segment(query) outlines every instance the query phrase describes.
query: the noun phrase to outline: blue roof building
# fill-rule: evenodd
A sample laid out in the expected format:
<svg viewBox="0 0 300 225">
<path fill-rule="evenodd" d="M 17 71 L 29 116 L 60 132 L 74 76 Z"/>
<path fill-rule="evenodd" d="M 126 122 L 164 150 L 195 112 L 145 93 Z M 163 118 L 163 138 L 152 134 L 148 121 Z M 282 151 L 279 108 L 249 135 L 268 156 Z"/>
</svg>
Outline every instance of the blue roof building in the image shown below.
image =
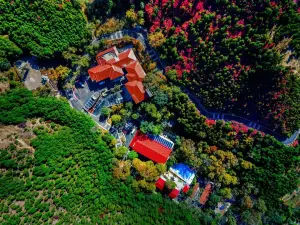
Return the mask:
<svg viewBox="0 0 300 225">
<path fill-rule="evenodd" d="M 190 185 L 192 182 L 195 176 L 195 172 L 188 166 L 185 164 L 181 163 L 173 165 L 170 169 L 170 172 L 174 173 L 177 176 L 188 184 Z"/>
</svg>

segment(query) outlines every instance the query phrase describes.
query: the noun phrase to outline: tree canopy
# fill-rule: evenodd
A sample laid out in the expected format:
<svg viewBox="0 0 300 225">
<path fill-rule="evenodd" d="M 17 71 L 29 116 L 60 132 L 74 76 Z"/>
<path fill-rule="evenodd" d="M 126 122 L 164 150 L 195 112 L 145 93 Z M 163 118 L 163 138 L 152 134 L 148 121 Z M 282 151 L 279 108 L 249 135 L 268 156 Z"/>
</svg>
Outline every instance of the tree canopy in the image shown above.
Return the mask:
<svg viewBox="0 0 300 225">
<path fill-rule="evenodd" d="M 109 224 L 114 223 L 135 224 L 153 224 L 153 222 L 160 224 L 174 224 L 178 223 L 191 224 L 211 224 L 215 219 L 200 210 L 187 208 L 184 204 L 177 204 L 163 197 L 159 194 L 135 193 L 136 184 L 129 181 L 123 182 L 113 178 L 112 174 L 122 174 L 126 177 L 128 163 L 123 163 L 122 171 L 113 170 L 112 160 L 114 147 L 111 143 L 111 136 L 102 134 L 94 129 L 95 124 L 89 117 L 70 108 L 69 104 L 64 101 L 53 98 L 46 98 L 36 97 L 30 92 L 24 89 L 15 89 L 1 95 L 0 102 L 0 121 L 1 125 L 16 124 L 24 124 L 25 121 L 40 118 L 44 125 L 38 125 L 34 130 L 36 137 L 30 142 L 35 151 L 28 149 L 20 149 L 13 146 L 0 150 L 0 195 L 1 199 L 0 208 L 1 215 L 0 224 L 34 224 L 58 222 L 63 223 L 88 223 Z M 151 180 L 166 168 L 159 166 L 154 166 L 152 162 L 146 163 L 147 168 L 140 167 L 142 162 L 135 160 L 135 167 L 145 180 Z M 31 131 L 29 127 L 22 125 L 25 132 Z M 147 183 L 139 182 L 141 188 L 146 187 Z"/>
<path fill-rule="evenodd" d="M 8 35 L 9 39 L 22 49 L 24 53 L 28 53 L 41 58 L 48 58 L 60 54 L 71 46 L 75 47 L 79 47 L 89 39 L 89 33 L 87 28 L 87 24 L 83 14 L 79 8 L 75 8 L 72 2 L 64 0 L 62 1 L 44 1 L 38 0 L 33 2 L 28 0 L 20 1 L 10 1 L 0 0 L 0 20 L 1 26 L 0 31 L 0 35 Z"/>
</svg>

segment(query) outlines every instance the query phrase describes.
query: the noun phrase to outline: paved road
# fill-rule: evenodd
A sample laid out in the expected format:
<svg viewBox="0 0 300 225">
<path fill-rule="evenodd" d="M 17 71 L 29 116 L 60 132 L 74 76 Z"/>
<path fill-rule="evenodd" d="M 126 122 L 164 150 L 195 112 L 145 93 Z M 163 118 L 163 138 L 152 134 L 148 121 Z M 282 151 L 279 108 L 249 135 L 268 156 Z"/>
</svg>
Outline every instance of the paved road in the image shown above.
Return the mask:
<svg viewBox="0 0 300 225">
<path fill-rule="evenodd" d="M 232 121 L 236 121 L 240 123 L 242 123 L 247 126 L 273 136 L 284 144 L 286 145 L 290 145 L 297 139 L 300 134 L 300 129 L 294 132 L 292 136 L 287 138 L 264 126 L 249 120 L 240 116 L 237 116 L 233 114 L 229 114 L 213 112 L 209 112 L 204 106 L 201 102 L 193 93 L 186 89 L 182 90 L 188 95 L 190 99 L 196 106 L 201 113 L 203 115 L 210 119 L 217 120 Z"/>
<path fill-rule="evenodd" d="M 264 126 L 257 123 L 251 121 L 245 118 L 231 114 L 213 112 L 209 112 L 204 106 L 201 102 L 193 93 L 186 89 L 182 91 L 184 91 L 202 114 L 210 119 L 217 120 L 231 121 L 233 120 L 242 123 L 247 126 L 273 136 L 284 144 L 289 145 L 293 143 L 297 139 L 300 134 L 300 129 L 294 132 L 292 136 L 287 138 Z M 159 56 L 149 44 L 148 41 L 148 35 L 147 30 L 139 26 L 129 30 L 123 30 L 110 34 L 103 35 L 101 38 L 108 39 L 112 40 L 119 39 L 126 35 L 134 38 L 140 41 L 143 45 L 148 55 L 150 55 L 151 59 L 157 63 L 158 69 L 164 72 L 165 67 L 161 60 L 160 60 Z M 98 43 L 100 39 L 96 39 L 91 42 L 93 43 Z"/>
<path fill-rule="evenodd" d="M 209 112 L 200 101 L 197 97 L 195 97 L 193 93 L 186 89 L 182 91 L 185 92 L 196 106 L 201 113 L 203 115 L 210 119 L 217 120 L 231 121 L 233 120 L 246 125 L 247 126 L 263 132 L 269 134 L 273 136 L 277 139 L 281 141 L 285 140 L 284 139 L 281 135 L 275 132 L 264 126 L 257 123 L 255 123 L 249 120 L 242 117 L 231 114 L 220 113 L 214 112 Z"/>
</svg>

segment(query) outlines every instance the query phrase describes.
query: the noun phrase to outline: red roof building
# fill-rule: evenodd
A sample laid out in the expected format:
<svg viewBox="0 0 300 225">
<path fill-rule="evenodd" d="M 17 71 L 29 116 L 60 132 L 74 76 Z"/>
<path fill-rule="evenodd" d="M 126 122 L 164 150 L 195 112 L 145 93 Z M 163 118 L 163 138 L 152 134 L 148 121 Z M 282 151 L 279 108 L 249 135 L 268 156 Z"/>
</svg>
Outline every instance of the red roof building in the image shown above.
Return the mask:
<svg viewBox="0 0 300 225">
<path fill-rule="evenodd" d="M 99 65 L 103 65 L 107 64 L 107 61 L 111 59 L 113 59 L 118 56 L 118 52 L 116 48 L 117 47 L 114 47 L 110 48 L 97 54 L 96 59 Z"/>
<path fill-rule="evenodd" d="M 90 76 L 92 80 L 97 80 L 101 81 L 106 79 L 109 78 L 112 80 L 124 75 L 124 74 L 121 68 L 109 65 L 99 65 L 97 66 L 92 68 L 88 71 Z"/>
<path fill-rule="evenodd" d="M 176 189 L 174 189 L 169 193 L 169 197 L 172 199 L 176 198 L 179 194 L 180 191 L 175 188 Z"/>
<path fill-rule="evenodd" d="M 165 184 L 165 180 L 161 178 L 159 178 L 156 182 L 155 184 L 158 189 L 163 190 Z"/>
<path fill-rule="evenodd" d="M 144 81 L 143 80 L 146 75 L 142 68 L 142 67 L 138 61 L 136 61 L 132 63 L 127 66 L 126 67 L 126 71 L 128 72 L 127 79 L 129 75 L 132 77 L 134 77 L 134 80 L 140 81 Z"/>
<path fill-rule="evenodd" d="M 189 191 L 190 187 L 187 183 L 183 188 L 182 190 L 185 194 L 186 193 Z"/>
<path fill-rule="evenodd" d="M 135 103 L 137 104 L 142 101 L 145 100 L 146 96 L 146 92 L 142 83 L 142 82 L 134 80 L 135 81 L 127 82 L 125 85 L 125 86 L 130 94 Z"/>
<path fill-rule="evenodd" d="M 137 104 L 142 101 L 148 96 L 142 82 L 146 74 L 137 59 L 132 49 L 129 49 L 123 52 L 119 53 L 115 46 L 104 51 L 97 54 L 96 59 L 99 65 L 89 69 L 88 72 L 90 76 L 91 80 L 98 82 L 108 79 L 113 80 L 120 77 L 125 75 L 127 71 L 126 77 L 129 82 L 124 84 L 135 103 Z"/>
<path fill-rule="evenodd" d="M 139 130 L 135 135 L 131 142 L 129 146 L 135 151 L 140 154 L 148 158 L 157 163 L 165 163 L 168 159 L 172 151 L 173 150 L 156 141 L 148 137 L 148 135 L 144 134 L 142 134 Z"/>
<path fill-rule="evenodd" d="M 197 183 L 193 188 L 192 194 L 189 196 L 192 198 L 194 198 L 197 193 L 197 192 L 199 189 L 199 183 Z"/>
<path fill-rule="evenodd" d="M 118 55 L 118 58 L 114 64 L 113 62 L 113 65 L 118 66 L 122 68 L 124 68 L 131 64 L 132 63 L 136 62 L 137 60 L 135 55 L 132 49 L 129 49 L 123 52 Z"/>
<path fill-rule="evenodd" d="M 211 193 L 212 189 L 212 185 L 213 184 L 209 183 L 205 186 L 205 188 L 202 194 L 203 195 L 201 195 L 199 200 L 200 204 L 205 205 L 206 201 L 207 203 L 208 198 Z"/>
</svg>

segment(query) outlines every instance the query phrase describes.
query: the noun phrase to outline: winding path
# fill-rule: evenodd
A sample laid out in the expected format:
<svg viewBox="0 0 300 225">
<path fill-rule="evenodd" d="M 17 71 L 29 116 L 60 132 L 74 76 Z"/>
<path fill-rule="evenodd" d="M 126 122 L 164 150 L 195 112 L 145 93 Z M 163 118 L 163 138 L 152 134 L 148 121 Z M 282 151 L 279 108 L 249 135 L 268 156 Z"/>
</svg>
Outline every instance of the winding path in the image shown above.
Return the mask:
<svg viewBox="0 0 300 225">
<path fill-rule="evenodd" d="M 237 115 L 231 114 L 222 113 L 214 112 L 209 112 L 195 95 L 187 89 L 182 90 L 188 95 L 190 99 L 196 106 L 201 113 L 203 115 L 210 119 L 217 120 L 231 121 L 233 120 L 260 131 L 275 137 L 279 141 L 286 145 L 290 145 L 297 139 L 300 134 L 300 129 L 294 132 L 292 136 L 287 138 L 264 126 Z M 156 62 L 158 69 L 164 72 L 165 67 L 158 55 L 148 42 L 148 35 L 147 30 L 139 26 L 136 27 L 129 30 L 123 30 L 101 36 L 101 38 L 112 40 L 120 39 L 125 36 L 129 36 L 134 38 L 140 41 L 145 48 L 145 50 L 152 60 Z M 99 42 L 99 39 L 94 39 L 91 44 L 95 44 Z"/>
</svg>

